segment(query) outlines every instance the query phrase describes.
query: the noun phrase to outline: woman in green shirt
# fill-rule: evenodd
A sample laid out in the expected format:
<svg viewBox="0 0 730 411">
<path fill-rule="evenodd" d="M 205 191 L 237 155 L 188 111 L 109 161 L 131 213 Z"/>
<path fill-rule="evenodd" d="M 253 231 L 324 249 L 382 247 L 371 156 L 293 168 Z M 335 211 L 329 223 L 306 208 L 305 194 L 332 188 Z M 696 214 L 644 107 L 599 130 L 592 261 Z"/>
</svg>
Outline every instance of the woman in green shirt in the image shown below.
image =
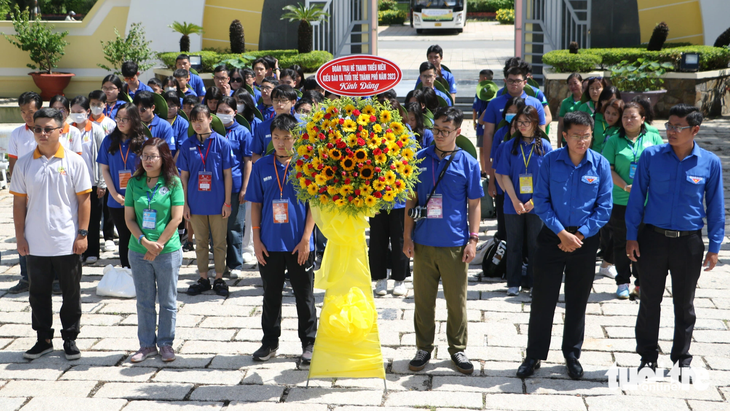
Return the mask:
<svg viewBox="0 0 730 411">
<path fill-rule="evenodd" d="M 581 98 L 583 93 L 582 84 L 582 77 L 579 73 L 574 72 L 567 78 L 567 82 L 571 95 L 565 98 L 561 103 L 558 115 L 558 136 L 562 136 L 563 122 L 563 117 L 569 112 L 575 111 L 582 103 Z M 562 138 L 558 138 L 558 148 L 562 146 Z"/>
<path fill-rule="evenodd" d="M 596 112 L 594 116 L 594 127 L 592 144 L 591 148 L 596 152 L 601 153 L 606 139 L 606 132 L 609 127 L 609 125 L 605 117 L 605 110 L 608 102 L 614 99 L 621 98 L 620 92 L 615 86 L 611 86 L 604 88 L 599 98 L 598 110 Z"/>
<path fill-rule="evenodd" d="M 601 77 L 591 77 L 586 80 L 587 85 L 581 99 L 582 103 L 577 110 L 585 112 L 595 119 L 595 113 L 599 111 L 600 107 L 599 100 L 600 96 L 604 89 L 608 87 L 606 81 Z"/>
<path fill-rule="evenodd" d="M 137 297 L 138 333 L 140 348 L 131 358 L 131 362 L 136 363 L 158 354 L 157 345 L 160 349 L 161 360 L 166 362 L 173 361 L 175 356 L 172 346 L 175 333 L 177 289 L 178 274 L 182 261 L 181 245 L 177 229 L 183 217 L 184 197 L 183 188 L 170 149 L 164 140 L 152 137 L 143 144 L 139 165 L 129 181 L 125 197 L 125 215 L 126 223 L 132 235 L 129 242 L 129 256 Z M 156 297 L 160 306 L 159 324 L 156 331 L 157 317 L 155 307 Z"/>
<path fill-rule="evenodd" d="M 603 133 L 603 138 L 601 150 L 602 151 L 610 137 L 618 133 L 622 125 L 621 121 L 625 104 L 624 101 L 619 98 L 615 98 L 608 101 L 603 107 L 603 116 L 606 123 L 606 127 Z"/>
<path fill-rule="evenodd" d="M 641 154 L 645 148 L 663 143 L 660 135 L 646 130 L 644 108 L 638 103 L 632 102 L 624 105 L 621 127 L 618 133 L 609 138 L 604 148 L 603 153 L 611 166 L 614 185 L 612 194 L 613 198 L 613 207 L 609 224 L 613 231 L 614 261 L 617 273 L 615 280 L 617 285 L 617 297 L 621 299 L 629 298 L 629 285 L 632 272 L 636 278 L 634 294 L 637 299 L 640 295 L 639 273 L 636 264 L 632 264 L 625 252 L 626 246 L 626 232 L 625 213 L 634 176 Z"/>
</svg>

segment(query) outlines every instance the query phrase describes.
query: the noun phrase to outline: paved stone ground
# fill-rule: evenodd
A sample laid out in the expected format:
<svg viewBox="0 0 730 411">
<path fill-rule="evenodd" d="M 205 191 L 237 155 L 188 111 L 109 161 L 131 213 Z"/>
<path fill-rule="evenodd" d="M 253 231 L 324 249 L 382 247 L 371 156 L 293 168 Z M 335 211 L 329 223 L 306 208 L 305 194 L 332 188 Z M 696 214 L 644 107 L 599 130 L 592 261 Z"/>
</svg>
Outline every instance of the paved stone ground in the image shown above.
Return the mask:
<svg viewBox="0 0 730 411">
<path fill-rule="evenodd" d="M 399 410 L 420 408 L 441 409 L 455 408 L 517 410 L 612 410 L 625 407 L 672 410 L 727 410 L 730 393 L 730 319 L 729 246 L 723 246 L 720 266 L 700 278 L 695 301 L 698 319 L 693 342 L 694 365 L 708 369 L 711 386 L 705 390 L 672 391 L 671 383 L 651 383 L 645 391 L 609 390 L 605 373 L 614 362 L 621 366 L 638 366 L 633 331 L 638 302 L 616 300 L 614 281 L 597 276 L 588 307 L 583 363 L 587 373 L 583 381 L 570 381 L 561 360 L 560 337 L 552 340 L 550 357 L 534 377 L 523 381 L 513 376 L 525 352 L 530 304 L 529 296 L 506 297 L 504 281 L 477 281 L 478 268 L 471 269 L 468 296 L 469 337 L 468 355 L 474 360 L 476 371 L 472 377 L 459 374 L 449 360 L 445 338 L 446 314 L 444 299 L 437 301 L 437 347 L 431 364 L 421 373 L 408 372 L 407 363 L 414 353 L 412 290 L 404 299 L 389 295 L 376 299 L 387 378 L 387 393 L 381 380 L 332 379 L 312 380 L 306 389 L 307 371 L 295 361 L 301 350 L 296 331 L 297 322 L 293 295 L 285 292 L 280 357 L 265 363 L 253 363 L 251 353 L 259 347 L 262 287 L 257 271 L 245 270 L 243 279 L 229 280 L 231 294 L 227 299 L 209 293 L 193 298 L 183 292 L 195 278 L 195 253 L 186 252 L 179 283 L 179 309 L 175 345 L 179 359 L 167 365 L 155 358 L 133 366 L 128 359 L 138 347 L 136 336 L 137 317 L 134 300 L 97 297 L 95 290 L 105 265 L 118 263 L 115 253 L 104 253 L 98 264 L 85 267 L 81 285 L 83 316 L 78 343 L 83 358 L 70 362 L 63 359 L 60 338 L 55 338 L 56 352 L 30 363 L 21 356 L 35 342 L 27 293 L 12 296 L 4 291 L 17 281 L 19 270 L 12 223 L 11 196 L 4 189 L 0 193 L 0 249 L 3 259 L 0 269 L 0 409 L 7 410 L 188 410 Z M 730 133 L 730 119 L 708 121 L 702 128 L 700 143 L 718 153 L 727 167 L 730 144 L 723 138 Z M 672 334 L 671 287 L 667 287 L 662 314 L 660 367 L 668 368 Z M 553 336 L 561 336 L 564 308 L 561 302 L 554 320 Z M 481 226 L 492 234 L 496 221 L 487 219 Z M 59 310 L 61 297 L 54 297 L 54 309 Z M 323 292 L 315 293 L 320 307 Z"/>
</svg>

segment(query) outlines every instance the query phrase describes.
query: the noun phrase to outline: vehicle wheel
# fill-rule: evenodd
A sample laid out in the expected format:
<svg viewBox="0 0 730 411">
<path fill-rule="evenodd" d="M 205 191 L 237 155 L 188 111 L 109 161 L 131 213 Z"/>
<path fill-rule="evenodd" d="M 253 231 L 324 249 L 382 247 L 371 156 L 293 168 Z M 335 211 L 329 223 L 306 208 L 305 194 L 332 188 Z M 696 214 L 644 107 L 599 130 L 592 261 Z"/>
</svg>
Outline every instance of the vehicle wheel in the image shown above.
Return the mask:
<svg viewBox="0 0 730 411">
<path fill-rule="evenodd" d="M 462 32 L 463 34 L 463 28 L 459 29 L 457 29 L 457 33 L 461 34 Z"/>
<path fill-rule="evenodd" d="M 421 34 L 423 33 L 423 29 L 416 29 L 417 34 Z"/>
</svg>

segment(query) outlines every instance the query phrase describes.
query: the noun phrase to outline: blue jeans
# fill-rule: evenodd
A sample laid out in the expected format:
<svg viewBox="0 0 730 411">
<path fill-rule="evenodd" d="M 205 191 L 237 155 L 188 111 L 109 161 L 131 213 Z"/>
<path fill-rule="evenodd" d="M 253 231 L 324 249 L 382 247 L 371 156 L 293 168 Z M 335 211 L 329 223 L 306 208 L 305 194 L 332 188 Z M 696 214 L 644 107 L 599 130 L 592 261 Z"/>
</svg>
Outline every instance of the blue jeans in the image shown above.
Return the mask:
<svg viewBox="0 0 730 411">
<path fill-rule="evenodd" d="M 533 283 L 534 262 L 534 258 L 537 246 L 537 237 L 543 227 L 543 223 L 539 217 L 533 213 L 519 215 L 517 214 L 505 214 L 505 221 L 507 248 L 507 257 L 506 278 L 508 287 L 520 287 L 522 280 L 523 245 L 526 241 L 528 258 L 527 277 L 524 286 L 531 288 Z M 506 195 L 504 201 L 510 201 Z"/>
<path fill-rule="evenodd" d="M 140 342 L 140 347 L 171 346 L 175 336 L 177 286 L 178 274 L 182 261 L 182 249 L 176 251 L 159 255 L 152 261 L 144 260 L 144 254 L 129 250 L 128 255 L 133 275 L 136 293 L 138 321 L 138 338 Z M 157 317 L 155 306 L 156 297 L 159 301 L 160 309 L 159 324 L 155 336 Z"/>
<path fill-rule="evenodd" d="M 226 266 L 230 269 L 242 269 L 243 263 L 242 255 L 243 253 L 243 243 L 245 216 L 245 204 L 239 204 L 238 193 L 232 193 L 231 198 L 231 214 L 228 218 L 227 225 L 227 247 Z"/>
</svg>

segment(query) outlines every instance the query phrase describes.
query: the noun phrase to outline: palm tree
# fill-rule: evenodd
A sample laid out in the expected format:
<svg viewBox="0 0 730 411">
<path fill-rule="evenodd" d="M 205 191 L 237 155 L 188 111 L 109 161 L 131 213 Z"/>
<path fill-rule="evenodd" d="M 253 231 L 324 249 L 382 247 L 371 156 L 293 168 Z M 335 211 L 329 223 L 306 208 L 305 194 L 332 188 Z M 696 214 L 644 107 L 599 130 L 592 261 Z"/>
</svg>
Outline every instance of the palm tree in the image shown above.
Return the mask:
<svg viewBox="0 0 730 411">
<path fill-rule="evenodd" d="M 180 52 L 190 52 L 190 40 L 189 35 L 194 34 L 203 34 L 203 29 L 202 27 L 192 23 L 174 21 L 172 25 L 167 26 L 175 32 L 182 34 L 180 41 Z"/>
<path fill-rule="evenodd" d="M 307 7 L 301 3 L 297 3 L 297 6 L 291 5 L 286 6 L 282 9 L 287 12 L 282 15 L 281 20 L 287 19 L 291 22 L 295 21 L 299 21 L 298 32 L 298 49 L 299 53 L 308 53 L 312 51 L 313 45 L 313 31 L 311 22 L 320 21 L 325 21 L 331 16 L 318 7 L 312 6 Z"/>
</svg>

